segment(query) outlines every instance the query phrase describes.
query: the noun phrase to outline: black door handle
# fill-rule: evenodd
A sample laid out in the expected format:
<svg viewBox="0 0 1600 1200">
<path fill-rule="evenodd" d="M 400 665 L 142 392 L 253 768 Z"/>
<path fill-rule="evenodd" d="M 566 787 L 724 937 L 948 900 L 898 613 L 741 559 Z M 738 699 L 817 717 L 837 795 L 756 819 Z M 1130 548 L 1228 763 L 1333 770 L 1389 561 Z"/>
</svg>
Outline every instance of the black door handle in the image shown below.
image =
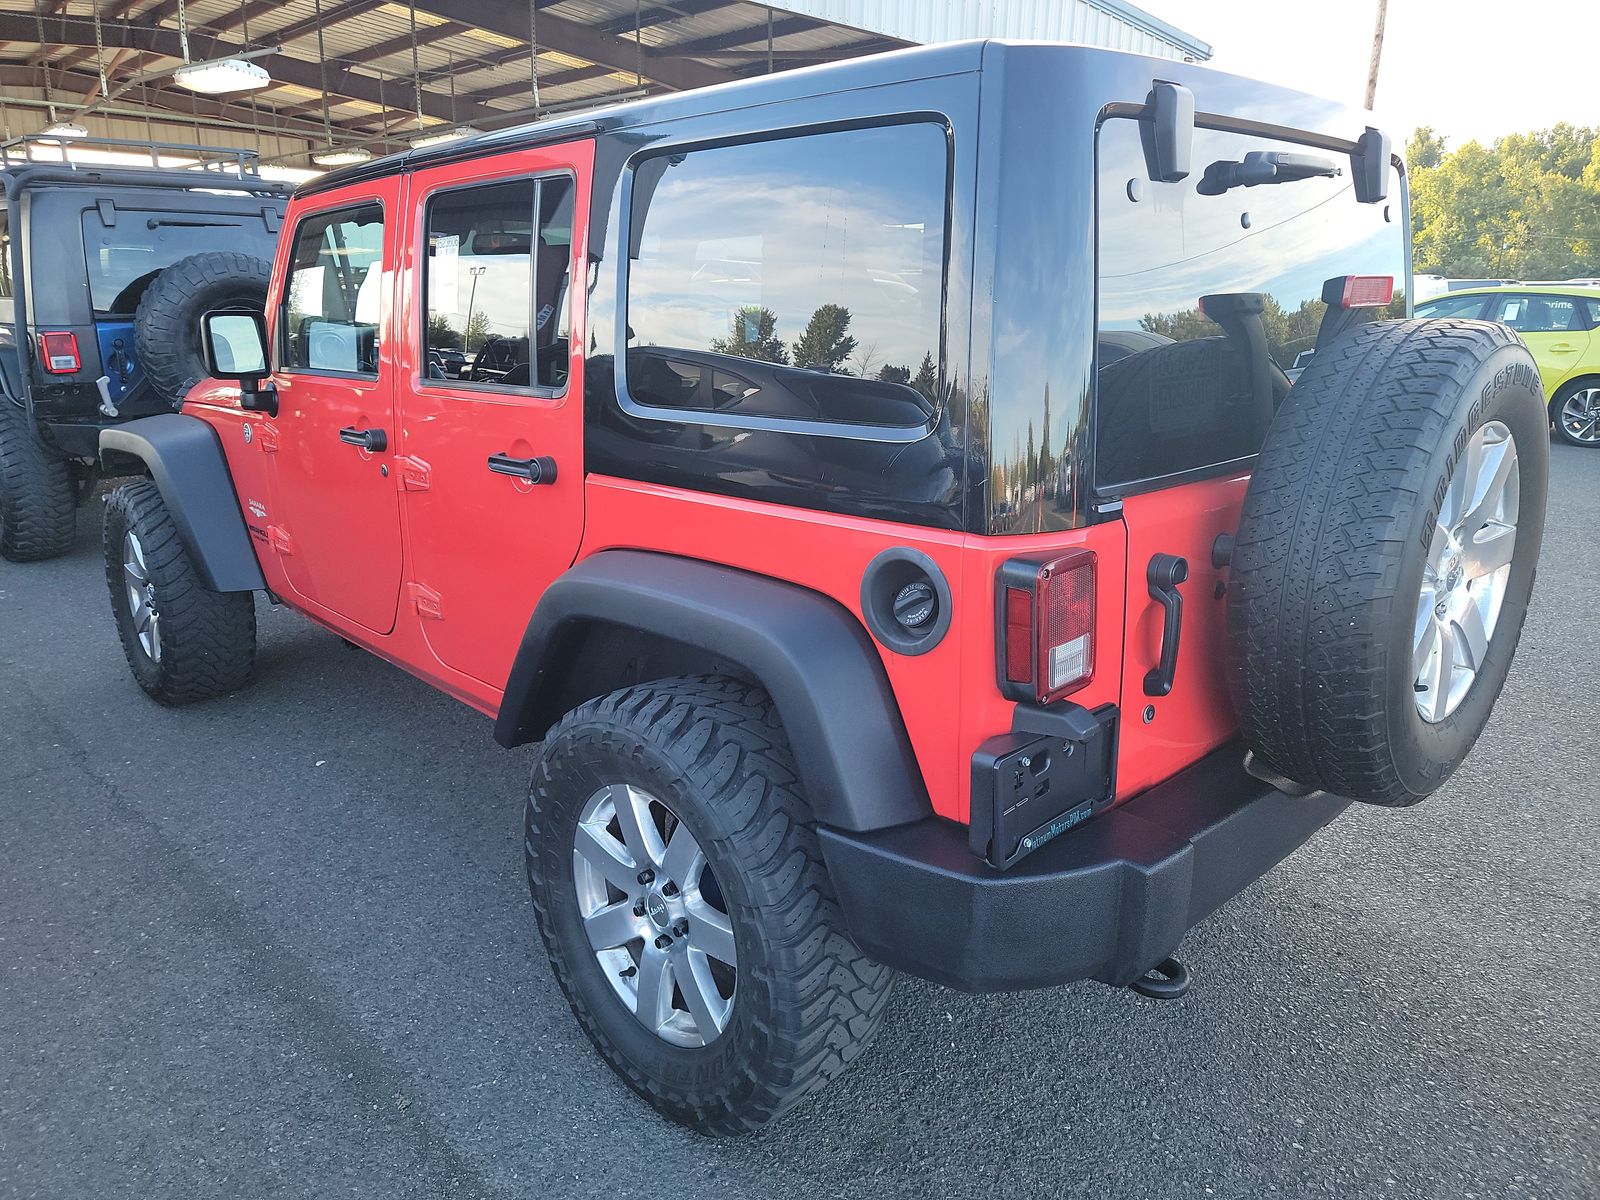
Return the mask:
<svg viewBox="0 0 1600 1200">
<path fill-rule="evenodd" d="M 1163 635 L 1158 665 L 1147 673 L 1144 682 L 1144 693 L 1151 696 L 1165 696 L 1171 693 L 1174 683 L 1182 621 L 1182 598 L 1177 586 L 1188 579 L 1188 564 L 1183 557 L 1157 553 L 1150 560 L 1147 571 L 1148 590 L 1151 598 L 1160 602 L 1164 609 Z"/>
<path fill-rule="evenodd" d="M 520 458 L 503 453 L 488 455 L 487 464 L 491 472 L 524 479 L 533 484 L 553 484 L 556 478 L 556 461 L 548 456 Z"/>
<path fill-rule="evenodd" d="M 381 429 L 360 429 L 353 427 L 344 427 L 339 430 L 339 438 L 341 442 L 361 447 L 375 453 L 384 451 L 387 447 L 387 433 Z"/>
</svg>

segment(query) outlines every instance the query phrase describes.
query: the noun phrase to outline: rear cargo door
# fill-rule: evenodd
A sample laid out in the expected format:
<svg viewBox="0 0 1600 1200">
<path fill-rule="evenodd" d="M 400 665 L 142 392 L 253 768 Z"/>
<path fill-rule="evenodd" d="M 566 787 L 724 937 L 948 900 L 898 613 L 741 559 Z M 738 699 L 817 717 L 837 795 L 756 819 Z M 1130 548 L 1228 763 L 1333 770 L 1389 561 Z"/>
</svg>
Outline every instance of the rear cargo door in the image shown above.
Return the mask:
<svg viewBox="0 0 1600 1200">
<path fill-rule="evenodd" d="M 1116 118 L 1101 126 L 1098 161 L 1098 346 L 1093 477 L 1099 511 L 1120 517 L 1128 534 L 1119 793 L 1130 795 L 1168 776 L 1234 736 L 1237 726 L 1227 694 L 1225 608 L 1226 548 L 1217 539 L 1235 532 L 1253 461 L 1291 384 L 1283 370 L 1318 340 L 1324 280 L 1343 275 L 1392 276 L 1396 281 L 1396 313 L 1403 313 L 1406 258 L 1398 178 L 1391 183 L 1391 205 L 1358 203 L 1347 157 L 1262 134 L 1196 128 L 1191 177 L 1173 184 L 1150 180 L 1136 118 Z M 1268 186 L 1219 188 L 1210 183 L 1257 150 L 1324 158 L 1327 172 Z"/>
</svg>

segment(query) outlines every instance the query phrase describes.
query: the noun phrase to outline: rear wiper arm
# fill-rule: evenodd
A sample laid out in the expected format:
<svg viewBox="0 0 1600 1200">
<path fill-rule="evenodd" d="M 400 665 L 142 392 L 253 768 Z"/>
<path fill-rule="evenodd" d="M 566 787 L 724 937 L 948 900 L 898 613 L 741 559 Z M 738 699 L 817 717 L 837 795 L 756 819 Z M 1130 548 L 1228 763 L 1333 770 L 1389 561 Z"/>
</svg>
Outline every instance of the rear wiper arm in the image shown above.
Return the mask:
<svg viewBox="0 0 1600 1200">
<path fill-rule="evenodd" d="M 1196 189 L 1202 195 L 1220 195 L 1233 188 L 1283 183 L 1314 177 L 1335 177 L 1343 172 L 1333 161 L 1318 156 L 1274 151 L 1249 151 L 1242 161 L 1222 160 L 1210 163 Z"/>
</svg>

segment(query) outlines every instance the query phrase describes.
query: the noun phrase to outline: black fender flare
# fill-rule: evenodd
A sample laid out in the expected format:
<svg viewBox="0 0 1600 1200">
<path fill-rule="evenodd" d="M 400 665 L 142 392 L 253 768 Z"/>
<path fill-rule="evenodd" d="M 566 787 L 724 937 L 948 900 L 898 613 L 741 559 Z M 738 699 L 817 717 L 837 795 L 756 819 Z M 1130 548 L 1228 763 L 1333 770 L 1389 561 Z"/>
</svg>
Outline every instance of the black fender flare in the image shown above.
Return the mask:
<svg viewBox="0 0 1600 1200">
<path fill-rule="evenodd" d="M 929 817 L 932 807 L 883 664 L 859 621 L 840 603 L 810 589 L 720 565 L 656 553 L 612 549 L 597 553 L 570 568 L 543 593 L 525 631 L 495 724 L 495 740 L 508 747 L 539 739 L 561 716 L 559 697 L 575 634 L 597 625 L 621 626 L 679 643 L 741 666 L 768 691 L 784 724 L 809 803 L 821 823 L 857 833 L 886 828 Z"/>
<path fill-rule="evenodd" d="M 139 459 L 155 483 L 204 584 L 210 591 L 227 592 L 265 590 L 266 584 L 244 522 L 219 438 L 210 424 L 193 417 L 170 412 L 134 420 L 101 430 L 98 443 L 102 460 L 108 452 Z"/>
</svg>

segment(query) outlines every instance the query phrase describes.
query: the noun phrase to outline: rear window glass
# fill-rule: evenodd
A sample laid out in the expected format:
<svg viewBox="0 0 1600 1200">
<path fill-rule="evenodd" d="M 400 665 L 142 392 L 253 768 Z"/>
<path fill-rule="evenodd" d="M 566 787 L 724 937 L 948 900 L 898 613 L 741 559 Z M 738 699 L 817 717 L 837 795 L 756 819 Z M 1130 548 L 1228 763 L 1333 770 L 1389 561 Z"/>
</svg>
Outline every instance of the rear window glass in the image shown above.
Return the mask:
<svg viewBox="0 0 1600 1200">
<path fill-rule="evenodd" d="M 115 224 L 107 227 L 97 208 L 89 208 L 82 217 L 85 259 L 92 306 L 99 313 L 132 315 L 145 288 L 158 272 L 189 255 L 214 251 L 242 252 L 270 259 L 273 240 L 261 217 L 206 213 L 179 213 L 118 209 Z"/>
<path fill-rule="evenodd" d="M 925 425 L 937 408 L 945 251 L 947 142 L 942 126 L 906 124 L 671 153 L 644 160 L 635 171 L 628 291 L 627 391 L 641 405 L 752 418 L 902 427 Z"/>
<path fill-rule="evenodd" d="M 1388 310 L 1368 310 L 1367 317 L 1404 314 L 1405 245 L 1398 177 L 1392 176 L 1387 203 L 1359 204 L 1353 194 L 1348 157 L 1270 138 L 1197 128 L 1191 176 L 1177 183 L 1159 183 L 1148 179 L 1137 119 L 1105 121 L 1099 137 L 1098 340 L 1096 465 L 1097 487 L 1115 489 L 1247 459 L 1259 449 L 1274 409 L 1291 385 L 1285 373 L 1314 344 L 1325 308 L 1320 298 L 1325 280 L 1338 275 L 1393 276 L 1397 293 Z M 1340 173 L 1203 194 L 1208 165 L 1242 161 L 1250 151 L 1279 151 L 1322 158 Z"/>
</svg>

